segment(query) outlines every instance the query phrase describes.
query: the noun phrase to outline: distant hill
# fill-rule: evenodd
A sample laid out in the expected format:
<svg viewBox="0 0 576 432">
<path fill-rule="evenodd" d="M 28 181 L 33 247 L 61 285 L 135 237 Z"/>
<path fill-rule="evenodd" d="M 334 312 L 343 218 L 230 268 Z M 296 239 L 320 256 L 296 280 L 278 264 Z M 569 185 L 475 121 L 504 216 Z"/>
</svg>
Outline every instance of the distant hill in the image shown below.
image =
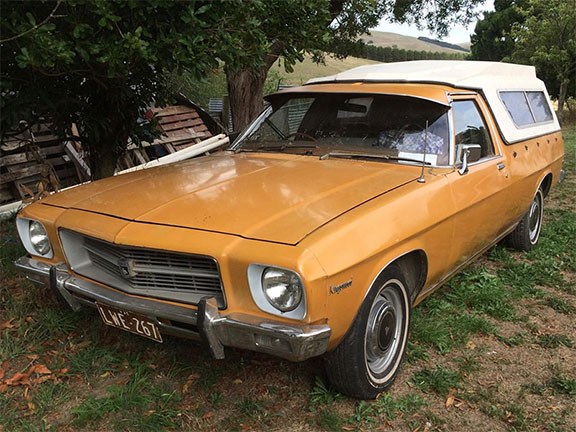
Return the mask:
<svg viewBox="0 0 576 432">
<path fill-rule="evenodd" d="M 359 66 L 379 63 L 371 60 L 352 57 L 348 57 L 342 60 L 327 56 L 324 64 L 315 64 L 308 55 L 302 63 L 298 62 L 294 65 L 294 70 L 291 74 L 285 72 L 281 62 L 277 62 L 277 67 L 272 69 L 277 74 L 277 78 L 285 85 L 300 85 L 312 78 L 331 75 Z M 417 38 L 389 32 L 379 32 L 375 31 L 368 35 L 363 35 L 362 38 L 367 44 L 384 47 L 395 47 L 399 49 L 419 51 L 437 52 L 455 54 L 453 53 L 463 54 L 462 48 L 458 49 L 453 49 L 422 41 Z"/>
<path fill-rule="evenodd" d="M 337 59 L 330 56 L 326 56 L 324 64 L 320 64 L 314 63 L 310 57 L 306 56 L 303 62 L 297 62 L 294 66 L 294 71 L 290 73 L 285 72 L 281 64 L 277 61 L 278 69 L 271 69 L 277 71 L 282 84 L 289 85 L 301 85 L 313 78 L 333 75 L 359 66 L 379 63 L 371 60 L 349 57 L 345 59 Z"/>
<path fill-rule="evenodd" d="M 440 47 L 451 49 L 464 52 L 469 52 L 469 49 L 467 49 L 459 45 L 446 42 L 439 40 L 429 38 L 425 37 L 418 37 L 417 39 L 423 42 L 439 46 Z"/>
<path fill-rule="evenodd" d="M 367 44 L 373 44 L 374 46 L 387 47 L 395 47 L 400 49 L 420 51 L 452 53 L 461 53 L 464 51 L 460 45 L 460 49 L 456 49 L 440 46 L 436 44 L 421 40 L 419 38 L 397 34 L 398 33 L 373 31 L 368 35 L 367 33 L 360 38 Z"/>
</svg>

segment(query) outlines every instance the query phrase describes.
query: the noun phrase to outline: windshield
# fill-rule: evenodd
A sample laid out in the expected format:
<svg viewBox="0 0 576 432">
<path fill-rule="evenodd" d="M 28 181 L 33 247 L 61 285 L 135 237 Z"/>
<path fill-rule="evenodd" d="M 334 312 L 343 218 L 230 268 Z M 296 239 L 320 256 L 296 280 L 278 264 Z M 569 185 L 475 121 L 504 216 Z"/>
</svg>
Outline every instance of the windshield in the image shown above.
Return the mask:
<svg viewBox="0 0 576 432">
<path fill-rule="evenodd" d="M 269 151 L 296 152 L 309 155 L 362 156 L 412 163 L 425 161 L 433 165 L 447 165 L 449 160 L 449 127 L 447 111 L 449 107 L 437 102 L 409 96 L 382 94 L 339 94 L 322 93 L 306 94 L 277 94 L 271 100 L 271 106 L 247 131 L 232 148 L 237 151 Z"/>
</svg>

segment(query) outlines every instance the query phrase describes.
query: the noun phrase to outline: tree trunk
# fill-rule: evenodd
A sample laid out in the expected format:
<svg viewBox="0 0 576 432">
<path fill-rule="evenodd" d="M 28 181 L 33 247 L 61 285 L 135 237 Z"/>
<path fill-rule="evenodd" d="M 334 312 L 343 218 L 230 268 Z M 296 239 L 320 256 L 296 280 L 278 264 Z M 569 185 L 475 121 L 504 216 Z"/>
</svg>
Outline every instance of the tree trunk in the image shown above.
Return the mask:
<svg viewBox="0 0 576 432">
<path fill-rule="evenodd" d="M 112 176 L 114 175 L 118 158 L 116 148 L 118 144 L 114 145 L 106 145 L 106 138 L 98 142 L 94 142 L 90 143 L 90 163 L 91 179 L 96 180 Z"/>
<path fill-rule="evenodd" d="M 233 129 L 236 133 L 242 130 L 263 110 L 263 93 L 268 71 L 281 55 L 284 47 L 283 43 L 279 41 L 275 41 L 271 46 L 269 51 L 261 63 L 264 65 L 259 68 L 244 68 L 236 70 L 226 67 L 227 86 L 233 123 Z M 227 124 L 227 118 L 223 121 Z"/>
<path fill-rule="evenodd" d="M 564 110 L 564 105 L 565 103 L 569 81 L 570 80 L 565 78 L 561 80 L 561 83 L 559 91 L 557 116 L 560 123 L 562 123 Z"/>
<path fill-rule="evenodd" d="M 269 67 L 263 67 L 258 69 L 254 69 L 226 70 L 228 94 L 232 116 L 233 129 L 235 132 L 243 130 L 263 109 L 263 95 L 264 87 Z M 227 119 L 223 119 L 224 123 L 227 124 Z"/>
<path fill-rule="evenodd" d="M 91 112 L 87 114 L 81 123 L 83 134 L 86 138 L 89 153 L 91 174 L 92 180 L 96 180 L 114 175 L 118 160 L 125 152 L 129 137 L 133 134 L 138 116 L 138 100 L 131 91 L 127 92 L 124 89 L 125 83 L 119 82 L 117 86 L 112 86 L 104 88 L 95 87 L 94 95 L 91 99 Z"/>
</svg>

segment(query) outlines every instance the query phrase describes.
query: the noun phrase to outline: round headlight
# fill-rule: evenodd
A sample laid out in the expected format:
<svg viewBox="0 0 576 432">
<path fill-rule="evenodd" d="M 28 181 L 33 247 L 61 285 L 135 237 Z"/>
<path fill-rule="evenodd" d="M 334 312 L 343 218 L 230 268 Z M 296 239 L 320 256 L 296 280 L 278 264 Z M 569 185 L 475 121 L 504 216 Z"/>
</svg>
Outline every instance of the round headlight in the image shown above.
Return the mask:
<svg viewBox="0 0 576 432">
<path fill-rule="evenodd" d="M 303 292 L 301 280 L 296 273 L 283 269 L 269 267 L 264 270 L 262 274 L 262 287 L 265 297 L 272 306 L 283 312 L 288 312 L 297 308 L 302 299 Z"/>
<path fill-rule="evenodd" d="M 47 232 L 44 227 L 40 222 L 36 221 L 31 221 L 29 227 L 30 242 L 32 246 L 37 253 L 41 255 L 45 255 L 49 253 L 51 249 L 50 243 Z"/>
</svg>

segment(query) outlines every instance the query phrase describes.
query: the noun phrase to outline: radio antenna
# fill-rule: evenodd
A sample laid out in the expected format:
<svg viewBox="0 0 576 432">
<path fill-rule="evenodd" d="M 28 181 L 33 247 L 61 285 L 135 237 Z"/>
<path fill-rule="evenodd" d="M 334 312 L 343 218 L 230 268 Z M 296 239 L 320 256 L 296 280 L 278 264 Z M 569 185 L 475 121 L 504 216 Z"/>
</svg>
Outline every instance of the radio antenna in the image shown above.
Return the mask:
<svg viewBox="0 0 576 432">
<path fill-rule="evenodd" d="M 427 149 L 428 133 L 428 129 L 429 123 L 427 119 L 426 123 L 425 132 L 424 143 L 423 156 L 422 167 L 420 176 L 417 180 L 417 182 L 421 183 L 425 183 L 426 181 L 424 177 L 424 174 L 426 162 L 426 153 Z"/>
</svg>

